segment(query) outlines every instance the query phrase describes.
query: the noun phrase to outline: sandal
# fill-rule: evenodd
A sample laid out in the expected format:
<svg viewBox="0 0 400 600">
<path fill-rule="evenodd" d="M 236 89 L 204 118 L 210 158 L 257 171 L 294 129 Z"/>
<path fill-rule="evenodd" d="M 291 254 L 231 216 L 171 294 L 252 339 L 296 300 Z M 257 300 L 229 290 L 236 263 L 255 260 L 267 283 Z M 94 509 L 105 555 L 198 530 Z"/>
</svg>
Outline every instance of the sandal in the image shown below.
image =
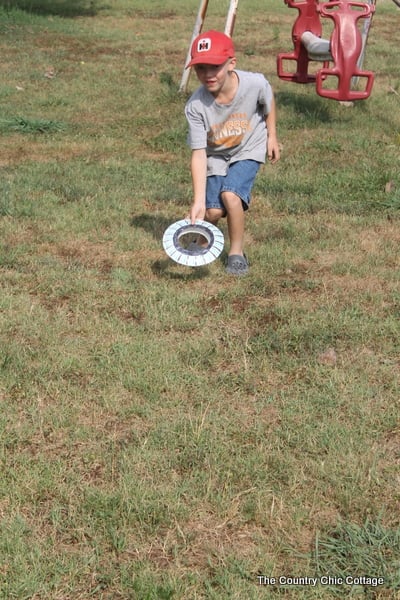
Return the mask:
<svg viewBox="0 0 400 600">
<path fill-rule="evenodd" d="M 248 273 L 249 269 L 249 265 L 246 256 L 236 255 L 228 255 L 228 260 L 226 268 L 226 272 L 230 274 L 237 275 L 244 275 Z"/>
</svg>

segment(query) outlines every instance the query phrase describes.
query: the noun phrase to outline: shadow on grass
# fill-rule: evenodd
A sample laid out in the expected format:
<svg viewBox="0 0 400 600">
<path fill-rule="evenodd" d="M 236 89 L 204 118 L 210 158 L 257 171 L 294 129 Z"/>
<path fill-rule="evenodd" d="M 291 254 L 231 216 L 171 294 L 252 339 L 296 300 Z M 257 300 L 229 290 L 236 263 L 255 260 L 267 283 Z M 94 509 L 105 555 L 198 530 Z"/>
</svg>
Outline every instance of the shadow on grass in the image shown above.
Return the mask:
<svg viewBox="0 0 400 600">
<path fill-rule="evenodd" d="M 155 239 L 161 240 L 166 229 L 171 225 L 171 221 L 162 215 L 143 213 L 132 218 L 130 222 L 131 226 L 141 228 L 147 232 L 152 234 Z"/>
<path fill-rule="evenodd" d="M 95 16 L 101 8 L 105 8 L 105 4 L 100 6 L 99 0 L 0 0 L 0 8 L 4 8 L 7 10 L 17 9 L 26 11 L 34 14 L 59 16 L 64 17 L 91 16 Z"/>
<path fill-rule="evenodd" d="M 326 123 L 332 121 L 332 116 L 326 103 L 317 95 L 314 97 L 297 94 L 295 90 L 293 92 L 289 91 L 281 92 L 276 92 L 276 100 L 279 105 L 291 108 L 296 115 L 301 115 L 302 119 L 302 126 L 304 126 L 305 122 L 309 125 L 315 124 Z"/>
<path fill-rule="evenodd" d="M 330 109 L 338 103 L 334 100 L 328 100 L 317 95 L 314 87 L 313 95 L 305 94 L 300 90 L 304 88 L 304 84 L 292 84 L 289 91 L 281 91 L 276 93 L 276 100 L 278 105 L 287 107 L 293 111 L 293 114 L 298 121 L 298 126 L 302 127 L 306 126 L 311 127 L 316 127 L 321 125 L 321 123 L 332 123 L 338 120 L 338 116 Z M 353 103 L 354 110 L 362 111 L 366 111 L 366 104 L 362 102 Z"/>
<path fill-rule="evenodd" d="M 192 281 L 202 279 L 209 276 L 210 272 L 207 266 L 197 267 L 185 267 L 173 262 L 172 259 L 166 258 L 168 259 L 158 260 L 152 264 L 152 271 L 155 275 L 170 279 L 186 281 Z"/>
<path fill-rule="evenodd" d="M 168 258 L 155 261 L 152 265 L 152 272 L 156 275 L 170 279 L 174 279 L 186 281 L 201 279 L 209 275 L 209 270 L 206 266 L 200 267 L 186 267 L 179 265 Z M 130 222 L 131 226 L 141 228 L 147 232 L 152 234 L 155 239 L 161 243 L 162 238 L 165 231 L 171 224 L 171 221 L 162 215 L 143 213 L 132 218 Z"/>
</svg>

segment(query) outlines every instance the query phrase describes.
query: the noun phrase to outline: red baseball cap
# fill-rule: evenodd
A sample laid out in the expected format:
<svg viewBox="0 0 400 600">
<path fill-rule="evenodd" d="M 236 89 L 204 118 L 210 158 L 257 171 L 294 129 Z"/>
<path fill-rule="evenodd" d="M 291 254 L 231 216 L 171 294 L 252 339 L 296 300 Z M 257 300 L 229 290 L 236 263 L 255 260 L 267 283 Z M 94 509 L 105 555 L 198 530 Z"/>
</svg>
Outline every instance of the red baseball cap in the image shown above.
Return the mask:
<svg viewBox="0 0 400 600">
<path fill-rule="evenodd" d="M 186 68 L 190 67 L 197 64 L 203 64 L 220 65 L 226 62 L 229 58 L 233 58 L 235 55 L 235 49 L 231 38 L 226 34 L 214 30 L 210 30 L 197 36 L 194 40 L 191 47 L 191 59 Z"/>
</svg>

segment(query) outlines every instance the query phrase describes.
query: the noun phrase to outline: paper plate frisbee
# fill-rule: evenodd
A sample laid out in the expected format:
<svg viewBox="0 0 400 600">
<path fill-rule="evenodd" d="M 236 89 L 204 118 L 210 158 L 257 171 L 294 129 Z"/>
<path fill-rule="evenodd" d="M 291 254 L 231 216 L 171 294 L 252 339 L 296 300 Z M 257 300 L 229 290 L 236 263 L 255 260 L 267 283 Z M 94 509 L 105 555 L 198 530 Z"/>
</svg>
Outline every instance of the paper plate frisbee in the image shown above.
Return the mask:
<svg viewBox="0 0 400 600">
<path fill-rule="evenodd" d="M 193 225 L 187 218 L 176 222 L 169 226 L 164 233 L 163 240 L 163 247 L 168 256 L 176 262 L 182 265 L 193 267 L 206 265 L 215 260 L 222 252 L 224 245 L 224 237 L 222 233 L 216 226 L 204 221 L 198 220 Z M 185 247 L 183 243 L 182 237 L 189 234 L 193 234 L 204 237 L 208 245 L 200 246 L 196 244 L 195 239 Z"/>
</svg>

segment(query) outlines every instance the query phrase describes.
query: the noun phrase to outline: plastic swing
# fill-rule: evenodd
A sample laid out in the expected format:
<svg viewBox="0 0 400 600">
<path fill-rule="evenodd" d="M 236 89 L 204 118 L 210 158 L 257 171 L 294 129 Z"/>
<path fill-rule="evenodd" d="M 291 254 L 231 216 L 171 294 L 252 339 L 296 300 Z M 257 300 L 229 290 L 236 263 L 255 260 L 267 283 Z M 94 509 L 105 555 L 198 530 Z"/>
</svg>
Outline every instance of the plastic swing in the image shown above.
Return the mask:
<svg viewBox="0 0 400 600">
<path fill-rule="evenodd" d="M 368 32 L 375 7 L 374 3 L 359 2 L 348 0 L 338 0 L 320 3 L 316 0 L 284 0 L 290 8 L 296 8 L 299 13 L 292 30 L 293 51 L 289 53 L 280 53 L 277 58 L 277 67 L 278 75 L 281 79 L 298 83 L 316 82 L 316 91 L 320 96 L 341 101 L 359 100 L 368 98 L 372 90 L 374 75 L 371 71 L 363 70 L 360 65 L 362 61 Z M 329 41 L 321 38 L 322 28 L 320 17 L 330 18 L 335 25 Z M 309 61 L 323 61 L 323 66 L 315 74 L 309 73 Z M 288 72 L 284 70 L 284 61 L 295 61 L 297 66 L 296 71 Z M 366 82 L 365 90 L 360 91 L 352 88 L 359 78 L 364 78 Z M 362 35 L 358 26 L 359 19 L 365 19 L 367 28 Z M 327 81 L 332 85 L 332 89 L 326 86 Z"/>
</svg>

